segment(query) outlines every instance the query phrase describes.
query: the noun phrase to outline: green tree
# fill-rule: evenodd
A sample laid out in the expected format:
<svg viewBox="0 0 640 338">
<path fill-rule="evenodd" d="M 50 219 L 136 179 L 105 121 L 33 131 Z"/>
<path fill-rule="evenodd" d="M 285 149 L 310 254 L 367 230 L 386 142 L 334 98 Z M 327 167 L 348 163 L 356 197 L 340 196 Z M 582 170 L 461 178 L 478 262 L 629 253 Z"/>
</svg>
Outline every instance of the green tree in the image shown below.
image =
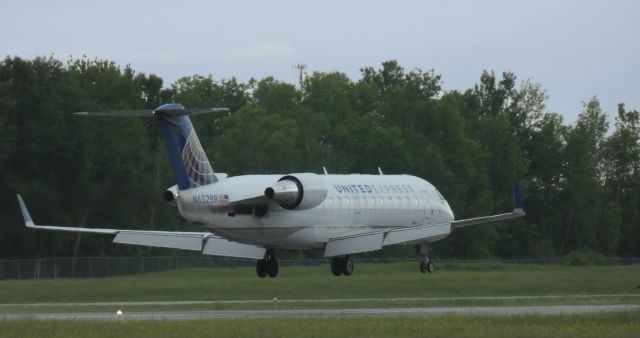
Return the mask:
<svg viewBox="0 0 640 338">
<path fill-rule="evenodd" d="M 565 220 L 565 229 L 560 248 L 560 252 L 565 253 L 574 249 L 585 247 L 597 249 L 596 228 L 598 224 L 600 206 L 602 202 L 602 188 L 600 180 L 600 173 L 602 153 L 601 148 L 608 126 L 605 115 L 601 108 L 598 100 L 595 97 L 585 104 L 584 110 L 580 113 L 575 127 L 570 130 L 567 137 L 567 144 L 565 154 L 567 165 L 565 170 L 566 184 L 567 212 Z"/>
</svg>

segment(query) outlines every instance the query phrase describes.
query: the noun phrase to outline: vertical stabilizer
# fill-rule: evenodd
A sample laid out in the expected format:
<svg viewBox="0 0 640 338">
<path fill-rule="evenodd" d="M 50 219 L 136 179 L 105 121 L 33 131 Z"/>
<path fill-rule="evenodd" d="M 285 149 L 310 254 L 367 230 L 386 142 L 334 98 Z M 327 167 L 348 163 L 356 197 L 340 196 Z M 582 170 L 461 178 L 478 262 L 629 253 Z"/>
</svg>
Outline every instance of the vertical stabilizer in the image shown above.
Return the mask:
<svg viewBox="0 0 640 338">
<path fill-rule="evenodd" d="M 188 116 L 190 112 L 181 105 L 173 103 L 163 105 L 157 108 L 154 112 L 160 123 L 161 130 L 177 183 L 179 189 L 184 190 L 214 183 L 218 181 L 209 162 Z"/>
</svg>

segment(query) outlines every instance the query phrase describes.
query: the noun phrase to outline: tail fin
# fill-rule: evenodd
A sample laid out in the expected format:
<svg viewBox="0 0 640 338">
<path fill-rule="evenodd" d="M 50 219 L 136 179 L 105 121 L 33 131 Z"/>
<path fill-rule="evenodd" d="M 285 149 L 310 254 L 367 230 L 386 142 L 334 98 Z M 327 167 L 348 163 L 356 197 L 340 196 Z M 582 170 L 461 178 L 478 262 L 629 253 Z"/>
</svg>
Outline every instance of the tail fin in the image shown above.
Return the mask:
<svg viewBox="0 0 640 338">
<path fill-rule="evenodd" d="M 214 183 L 218 181 L 209 162 L 188 116 L 190 111 L 186 109 L 180 104 L 166 104 L 159 107 L 154 111 L 154 115 L 158 118 L 165 143 L 177 183 L 179 189 L 183 190 Z"/>
</svg>

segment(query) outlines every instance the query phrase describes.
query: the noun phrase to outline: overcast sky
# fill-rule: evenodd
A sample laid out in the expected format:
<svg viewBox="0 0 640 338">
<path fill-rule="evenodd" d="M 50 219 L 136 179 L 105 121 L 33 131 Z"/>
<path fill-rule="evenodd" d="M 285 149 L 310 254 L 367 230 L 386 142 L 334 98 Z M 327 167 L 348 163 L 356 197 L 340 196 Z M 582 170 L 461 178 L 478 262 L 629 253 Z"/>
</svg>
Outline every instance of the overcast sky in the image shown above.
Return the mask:
<svg viewBox="0 0 640 338">
<path fill-rule="evenodd" d="M 640 109 L 640 0 L 587 1 L 398 1 L 346 1 L 324 0 L 306 4 L 302 1 L 119 1 L 4 1 L 0 3 L 0 55 L 31 57 L 53 55 L 59 58 L 87 56 L 112 60 L 122 65 L 129 64 L 138 71 L 159 74 L 168 85 L 179 77 L 197 74 L 212 74 L 216 80 L 233 76 L 242 81 L 271 75 L 282 81 L 297 83 L 297 74 L 292 65 L 305 62 L 309 71 L 342 71 L 357 81 L 362 66 L 377 66 L 384 60 L 397 59 L 404 68 L 434 69 L 443 76 L 443 89 L 467 89 L 477 83 L 482 70 L 512 71 L 520 78 L 542 83 L 548 94 L 547 110 L 564 113 L 566 122 L 572 123 L 582 108 L 582 102 L 596 95 L 612 118 L 618 102 L 625 102 L 630 109 Z"/>
</svg>

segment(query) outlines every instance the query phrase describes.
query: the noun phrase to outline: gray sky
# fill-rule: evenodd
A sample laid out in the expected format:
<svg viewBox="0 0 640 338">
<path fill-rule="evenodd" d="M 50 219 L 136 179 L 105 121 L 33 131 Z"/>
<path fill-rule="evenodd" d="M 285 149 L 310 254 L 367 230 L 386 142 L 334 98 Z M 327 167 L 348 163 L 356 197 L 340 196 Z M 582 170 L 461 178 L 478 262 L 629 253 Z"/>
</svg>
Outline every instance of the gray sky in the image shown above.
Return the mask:
<svg viewBox="0 0 640 338">
<path fill-rule="evenodd" d="M 582 102 L 596 95 L 612 118 L 618 102 L 623 102 L 631 109 L 640 109 L 640 0 L 587 1 L 405 1 L 316 1 L 308 4 L 301 1 L 120 1 L 30 1 L 2 0 L 0 4 L 0 33 L 0 55 L 16 55 L 27 58 L 53 54 L 58 58 L 87 56 L 112 60 L 122 65 L 129 64 L 138 71 L 158 74 L 169 84 L 182 76 L 197 74 L 212 74 L 216 80 L 235 76 L 241 81 L 272 75 L 280 80 L 296 83 L 297 74 L 291 65 L 304 62 L 310 71 L 342 71 L 356 81 L 362 66 L 378 66 L 384 60 L 397 59 L 404 68 L 434 69 L 443 76 L 445 89 L 467 89 L 477 82 L 483 69 L 501 71 L 512 70 L 521 80 L 528 78 L 543 85 L 549 96 L 546 110 L 564 113 L 566 122 L 572 123 L 582 108 Z"/>
</svg>

